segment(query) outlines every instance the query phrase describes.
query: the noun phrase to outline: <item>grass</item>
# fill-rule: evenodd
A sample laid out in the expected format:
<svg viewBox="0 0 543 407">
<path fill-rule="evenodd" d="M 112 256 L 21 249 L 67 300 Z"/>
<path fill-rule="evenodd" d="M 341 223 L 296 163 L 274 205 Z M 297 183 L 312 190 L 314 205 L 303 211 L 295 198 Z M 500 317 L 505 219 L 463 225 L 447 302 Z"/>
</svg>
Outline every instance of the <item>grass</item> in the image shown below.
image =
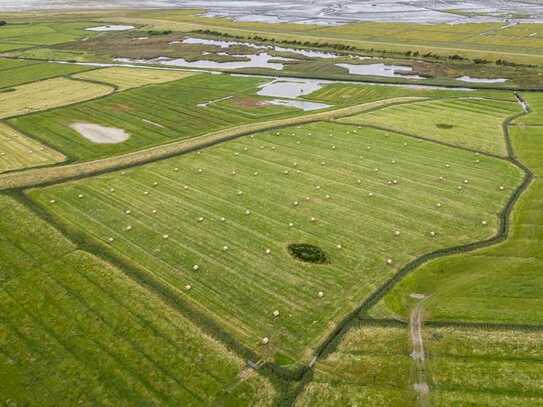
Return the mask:
<svg viewBox="0 0 543 407">
<path fill-rule="evenodd" d="M 244 363 L 205 335 L 189 321 L 114 267 L 81 250 L 15 200 L 5 196 L 0 196 L 0 207 L 3 215 L 0 220 L 0 312 L 2 316 L 0 320 L 0 393 L 5 404 L 30 405 L 146 403 L 150 404 L 213 405 L 219 402 L 223 405 L 271 405 L 275 391 L 265 379 L 250 373 L 240 378 Z"/>
<path fill-rule="evenodd" d="M 88 67 L 65 64 L 43 63 L 36 63 L 36 62 L 0 59 L 0 89 L 20 85 L 26 83 L 38 81 L 55 77 L 63 76 L 92 69 Z"/>
<path fill-rule="evenodd" d="M 543 125 L 543 93 L 536 92 L 530 93 L 527 92 L 522 94 L 522 96 L 528 103 L 532 111 L 530 114 L 521 117 L 514 121 L 514 125 L 527 126 L 536 126 Z"/>
<path fill-rule="evenodd" d="M 180 299 L 203 311 L 243 344 L 257 351 L 263 356 L 293 362 L 307 357 L 325 333 L 359 302 L 407 262 L 427 251 L 489 237 L 496 232 L 498 212 L 520 179 L 520 171 L 503 160 L 481 157 L 478 164 L 473 153 L 374 129 L 328 123 L 317 123 L 303 126 L 265 132 L 210 148 L 199 154 L 195 153 L 116 173 L 33 191 L 31 196 L 62 222 L 109 246 L 112 253 L 135 261 L 146 274 L 170 287 Z M 297 261 L 288 254 L 287 245 L 294 241 L 320 246 L 329 256 L 329 265 L 308 265 Z M 269 346 L 260 345 L 264 335 L 271 339 Z M 276 308 L 284 317 L 277 319 L 271 315 Z M 189 293 L 182 289 L 187 283 L 194 287 Z M 503 183 L 505 191 L 497 189 Z"/>
<path fill-rule="evenodd" d="M 406 316 L 411 304 L 409 294 L 414 292 L 432 294 L 426 303 L 430 318 L 438 320 L 453 320 L 521 324 L 543 324 L 542 308 L 543 304 L 543 280 L 540 271 L 543 266 L 543 259 L 541 255 L 543 216 L 542 218 L 543 183 L 540 178 L 543 173 L 541 163 L 543 147 L 538 127 L 513 127 L 511 133 L 513 147 L 519 159 L 529 166 L 535 174 L 535 178 L 530 187 L 522 196 L 513 213 L 509 239 L 499 245 L 467 254 L 448 257 L 433 261 L 421 267 L 406 278 L 386 296 L 381 306 L 398 315 Z"/>
<path fill-rule="evenodd" d="M 424 101 L 410 105 L 393 106 L 341 120 L 343 122 L 357 124 L 367 124 L 404 132 L 463 147 L 502 156 L 506 155 L 507 151 L 503 135 L 502 124 L 505 119 L 520 111 L 518 103 L 474 98 L 461 99 L 430 101 Z M 454 126 L 450 128 L 443 128 L 443 124 Z"/>
<path fill-rule="evenodd" d="M 53 45 L 82 39 L 84 37 L 92 37 L 97 34 L 83 29 L 97 25 L 89 22 L 70 22 L 65 19 L 44 22 L 34 22 L 30 19 L 26 19 L 25 21 L 18 24 L 9 24 L 0 28 L 0 42 L 10 44 L 18 45 L 18 47 L 36 45 Z"/>
<path fill-rule="evenodd" d="M 103 96 L 112 92 L 114 90 L 110 86 L 63 78 L 56 78 L 18 86 L 14 88 L 14 91 L 6 92 L 0 92 L 0 118 L 6 118 L 12 116 L 27 114 L 34 112 L 53 108 Z"/>
<path fill-rule="evenodd" d="M 316 405 L 323 406 L 353 405 L 376 406 L 403 406 L 416 405 L 414 392 L 410 388 L 410 376 L 411 360 L 409 356 L 408 334 L 404 328 L 365 326 L 359 326 L 351 329 L 343 339 L 336 350 L 315 365 L 312 380 L 298 398 L 295 405 L 299 407 Z"/>
<path fill-rule="evenodd" d="M 85 79 L 100 82 L 117 86 L 120 91 L 148 85 L 174 81 L 185 78 L 195 73 L 180 71 L 169 71 L 156 69 L 143 69 L 120 67 L 107 68 L 95 70 L 76 75 L 75 78 Z"/>
<path fill-rule="evenodd" d="M 340 84 L 342 83 L 335 83 L 324 86 L 319 90 L 312 93 L 306 97 L 306 99 L 315 100 L 337 104 L 338 103 L 357 103 L 370 102 L 392 98 L 409 96 L 414 97 L 439 98 L 466 97 L 465 91 L 442 88 L 443 89 L 431 88 L 414 88 L 406 86 L 395 86 Z M 511 92 L 478 90 L 469 93 L 469 96 L 484 97 L 500 100 L 514 102 L 515 98 Z"/>
<path fill-rule="evenodd" d="M 225 103 L 213 103 L 205 107 L 198 105 L 231 96 L 242 97 L 255 94 L 259 85 L 269 81 L 255 78 L 203 74 L 192 76 L 178 81 L 125 91 L 106 98 L 44 113 L 22 117 L 11 120 L 10 124 L 39 140 L 43 140 L 68 156 L 81 160 L 95 159 L 128 152 L 168 142 L 191 138 L 216 130 L 232 127 L 236 125 L 289 116 L 298 115 L 297 111 L 280 107 L 257 109 L 252 108 L 247 112 L 238 106 L 232 106 Z M 124 129 L 131 136 L 126 142 L 118 144 L 95 144 L 82 137 L 69 126 L 74 122 L 90 122 L 105 126 Z"/>
<path fill-rule="evenodd" d="M 426 328 L 424 334 L 425 343 L 430 356 L 428 364 L 432 381 L 431 385 L 432 389 L 431 396 L 434 405 L 454 406 L 459 405 L 530 406 L 543 404 L 543 392 L 540 385 L 540 378 L 543 373 L 543 349 L 541 345 L 543 337 L 542 332 L 529 332 L 502 330 L 488 330 L 453 328 Z"/>
<path fill-rule="evenodd" d="M 5 124 L 0 123 L 0 173 L 8 171 L 62 162 L 65 158 L 63 155 L 33 140 L 28 138 Z"/>
</svg>

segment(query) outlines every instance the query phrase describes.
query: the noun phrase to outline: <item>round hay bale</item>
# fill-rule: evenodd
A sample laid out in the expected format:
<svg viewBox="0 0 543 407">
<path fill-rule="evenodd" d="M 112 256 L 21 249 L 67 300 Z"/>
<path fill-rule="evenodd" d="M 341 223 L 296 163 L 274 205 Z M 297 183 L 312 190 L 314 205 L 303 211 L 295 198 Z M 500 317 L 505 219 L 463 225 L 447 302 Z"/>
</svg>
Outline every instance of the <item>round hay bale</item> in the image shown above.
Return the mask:
<svg viewBox="0 0 543 407">
<path fill-rule="evenodd" d="M 188 284 L 186 285 L 185 286 L 185 290 L 190 291 L 192 288 L 193 287 L 189 284 Z"/>
<path fill-rule="evenodd" d="M 195 264 L 194 266 L 193 264 L 192 270 L 194 271 L 198 271 L 200 267 L 198 266 L 200 265 Z"/>
<path fill-rule="evenodd" d="M 56 200 L 52 199 L 50 201 L 51 204 L 55 204 L 56 202 Z"/>
<path fill-rule="evenodd" d="M 386 264 L 391 265 L 393 264 L 393 260 L 390 258 L 389 257 L 386 261 Z"/>
<path fill-rule="evenodd" d="M 280 312 L 278 310 L 274 310 L 273 312 L 273 316 L 277 318 L 278 316 L 279 318 Z"/>
<path fill-rule="evenodd" d="M 167 234 L 165 234 L 161 237 L 163 237 L 163 239 L 169 239 L 169 235 Z"/>
<path fill-rule="evenodd" d="M 226 245 L 224 246 L 223 247 L 223 251 L 228 251 L 229 249 L 230 248 Z"/>
<path fill-rule="evenodd" d="M 266 256 L 267 255 L 270 255 L 271 253 L 271 249 L 267 248 L 265 251 Z"/>
<path fill-rule="evenodd" d="M 318 293 L 318 297 L 321 298 L 325 297 L 324 296 L 324 292 L 323 291 L 319 291 Z"/>
<path fill-rule="evenodd" d="M 267 345 L 269 343 L 269 339 L 268 337 L 264 337 L 263 339 L 262 337 L 262 343 L 263 345 Z"/>
<path fill-rule="evenodd" d="M 499 189 L 500 191 L 504 191 L 505 189 L 505 187 L 504 186 L 500 186 Z"/>
<path fill-rule="evenodd" d="M 198 222 L 203 222 L 204 221 L 204 217 L 199 217 L 198 220 Z"/>
</svg>

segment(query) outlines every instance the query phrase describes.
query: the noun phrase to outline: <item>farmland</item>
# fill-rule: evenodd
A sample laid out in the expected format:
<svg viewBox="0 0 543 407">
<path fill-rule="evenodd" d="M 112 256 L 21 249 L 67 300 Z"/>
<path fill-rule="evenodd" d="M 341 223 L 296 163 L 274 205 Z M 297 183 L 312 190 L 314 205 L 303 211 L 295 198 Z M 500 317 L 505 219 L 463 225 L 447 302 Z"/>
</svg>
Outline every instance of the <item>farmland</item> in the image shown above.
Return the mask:
<svg viewBox="0 0 543 407">
<path fill-rule="evenodd" d="M 400 327 L 383 327 L 358 325 L 352 328 L 333 353 L 325 357 L 316 365 L 311 382 L 295 404 L 297 407 L 308 406 L 369 405 L 375 406 L 382 405 L 415 405 L 415 394 L 410 388 L 410 376 L 411 360 L 409 356 L 409 347 L 408 338 L 404 328 Z"/>
<path fill-rule="evenodd" d="M 537 325 L 543 322 L 543 315 L 540 311 L 543 299 L 541 295 L 543 280 L 539 271 L 542 265 L 541 252 L 541 227 L 543 219 L 541 215 L 541 207 L 543 188 L 540 178 L 542 173 L 541 160 L 542 154 L 541 131 L 536 127 L 512 127 L 511 134 L 513 147 L 519 160 L 529 167 L 534 173 L 534 178 L 529 189 L 521 197 L 511 221 L 509 238 L 496 246 L 466 254 L 439 259 L 428 263 L 406 278 L 385 297 L 384 303 L 392 313 L 406 315 L 412 301 L 408 295 L 413 292 L 431 294 L 425 306 L 433 319 Z"/>
<path fill-rule="evenodd" d="M 507 155 L 506 146 L 503 134 L 502 123 L 509 117 L 521 112 L 520 108 L 517 103 L 474 98 L 465 98 L 461 99 L 433 101 L 424 101 L 414 104 L 389 107 L 370 113 L 341 120 L 348 123 L 372 125 L 398 131 L 404 132 L 470 149 L 503 156 Z"/>
<path fill-rule="evenodd" d="M 88 70 L 88 67 L 65 64 L 58 64 L 44 63 L 16 60 L 0 59 L 0 92 L 5 88 L 16 86 L 25 83 L 33 82 L 54 77 L 58 77 Z"/>
<path fill-rule="evenodd" d="M 193 75 L 193 73 L 180 71 L 171 71 L 147 69 L 139 69 L 120 67 L 107 68 L 95 70 L 73 76 L 77 78 L 96 81 L 116 86 L 120 91 L 143 86 L 152 84 L 156 84 L 178 80 Z"/>
<path fill-rule="evenodd" d="M 202 10 L 87 10 L 0 14 L 0 405 L 18 405 L 343 406 L 543 406 L 543 274 L 543 140 L 542 24 L 507 23 L 461 24 L 352 23 L 337 25 L 250 22 L 205 16 Z M 274 64 L 274 69 L 258 65 L 212 72 L 167 67 L 168 59 L 250 62 L 256 57 Z M 90 31 L 88 27 L 128 23 L 119 30 Z M 344 64 L 365 65 L 361 75 L 350 74 Z"/>
<path fill-rule="evenodd" d="M 274 394 L 272 385 L 261 377 L 250 375 L 243 381 L 239 376 L 244 363 L 207 336 L 157 296 L 152 295 L 114 267 L 80 249 L 15 199 L 1 196 L 0 207 L 3 215 L 0 219 L 0 284 L 2 288 L 0 295 L 0 329 L 0 393 L 7 404 L 119 404 L 144 400 L 154 403 L 168 402 L 185 405 L 213 404 L 216 399 L 226 404 L 239 405 L 253 404 L 258 392 L 258 405 L 270 405 Z"/>
<path fill-rule="evenodd" d="M 497 213 L 522 176 L 518 169 L 504 161 L 488 157 L 480 159 L 473 153 L 380 130 L 339 124 L 317 123 L 283 130 L 263 133 L 185 156 L 95 178 L 34 191 L 31 196 L 60 222 L 109 248 L 115 255 L 132 259 L 144 273 L 159 281 L 192 307 L 196 307 L 244 345 L 284 365 L 291 365 L 306 358 L 321 336 L 330 329 L 329 320 L 336 321 L 408 261 L 427 251 L 493 236 L 497 228 Z M 290 242 L 310 243 L 322 248 L 332 259 L 329 265 L 302 265 L 287 254 L 286 247 Z M 259 345 L 262 337 L 271 337 L 270 345 L 263 348 Z M 276 309 L 284 316 L 277 319 L 271 314 Z M 183 289 L 188 283 L 193 288 L 188 292 Z M 365 230 L 368 237 L 360 236 L 359 230 Z"/>
<path fill-rule="evenodd" d="M 7 171 L 56 163 L 65 160 L 63 155 L 35 141 L 24 136 L 8 126 L 0 122 L 0 173 Z"/>
<path fill-rule="evenodd" d="M 434 405 L 458 405 L 466 403 L 477 405 L 510 406 L 533 406 L 543 404 L 543 395 L 540 384 L 540 379 L 543 372 L 543 349 L 542 345 L 543 333 L 525 331 L 454 328 L 428 328 L 425 337 L 430 357 L 429 366 L 435 391 L 432 397 Z"/>
<path fill-rule="evenodd" d="M 75 103 L 107 95 L 113 91 L 113 87 L 87 82 L 62 78 L 55 78 L 23 85 L 12 88 L 8 91 L 0 92 L 0 118 L 3 118 L 35 112 Z"/>
<path fill-rule="evenodd" d="M 254 97 L 259 85 L 270 81 L 265 79 L 199 74 L 178 81 L 125 91 L 109 97 L 65 108 L 13 119 L 10 124 L 37 139 L 42 140 L 68 156 L 82 160 L 105 157 L 171 141 L 194 137 L 215 130 L 241 124 L 288 116 L 297 115 L 296 111 L 277 106 L 253 109 L 249 112 L 226 103 L 212 103 L 206 106 L 201 105 L 228 97 Z M 81 136 L 69 126 L 77 122 L 87 122 L 92 116 L 92 122 L 103 126 L 123 129 L 132 136 L 125 142 L 120 144 L 95 144 Z"/>
</svg>

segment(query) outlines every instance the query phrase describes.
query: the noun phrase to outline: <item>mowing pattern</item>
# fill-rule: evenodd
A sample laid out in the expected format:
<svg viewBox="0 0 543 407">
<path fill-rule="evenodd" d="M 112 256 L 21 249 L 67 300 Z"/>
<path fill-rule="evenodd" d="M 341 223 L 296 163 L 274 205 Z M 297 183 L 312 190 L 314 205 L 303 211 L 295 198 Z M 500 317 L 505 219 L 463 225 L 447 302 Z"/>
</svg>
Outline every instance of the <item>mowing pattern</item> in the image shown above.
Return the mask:
<svg viewBox="0 0 543 407">
<path fill-rule="evenodd" d="M 50 211 L 139 265 L 149 274 L 177 289 L 179 297 L 198 306 L 249 347 L 258 348 L 263 337 L 272 338 L 264 349 L 297 359 L 331 328 L 330 321 L 337 321 L 408 261 L 425 252 L 489 237 L 496 232 L 498 212 L 521 178 L 518 169 L 505 161 L 476 155 L 462 150 L 373 129 L 328 123 L 315 124 L 268 132 L 226 143 L 202 152 L 163 161 L 135 169 L 35 191 L 31 195 Z M 319 246 L 329 255 L 330 265 L 309 265 L 295 260 L 288 254 L 287 245 L 295 241 Z"/>
<path fill-rule="evenodd" d="M 543 391 L 541 387 L 541 378 L 543 374 L 543 333 L 500 330 L 493 331 L 474 329 L 450 328 L 428 328 L 425 332 L 425 339 L 430 355 L 429 365 L 433 381 L 432 396 L 433 405 L 440 406 L 465 405 L 518 406 L 534 406 L 543 404 Z"/>
<path fill-rule="evenodd" d="M 0 173 L 7 171 L 50 164 L 63 161 L 65 157 L 61 154 L 33 140 L 26 137 L 5 124 L 0 123 Z"/>
<path fill-rule="evenodd" d="M 133 404 L 217 405 L 217 400 L 226 405 L 248 405 L 256 396 L 262 405 L 270 405 L 274 392 L 268 383 L 257 376 L 243 374 L 246 380 L 241 380 L 242 362 L 206 336 L 176 311 L 129 279 L 118 270 L 77 248 L 56 231 L 13 199 L 0 196 L 0 316 L 0 393 L 6 405 L 110 405 Z"/>
<path fill-rule="evenodd" d="M 508 240 L 497 246 L 467 254 L 443 258 L 429 263 L 410 275 L 385 297 L 385 303 L 392 312 L 407 315 L 411 301 L 408 296 L 414 292 L 432 294 L 425 304 L 433 319 L 522 324 L 543 324 L 543 256 L 541 250 L 543 243 L 543 183 L 540 177 L 543 173 L 542 161 L 543 157 L 543 142 L 541 136 L 541 129 L 537 127 L 516 127 L 511 132 L 513 146 L 519 159 L 534 171 L 535 178 L 528 190 L 523 194 L 514 211 Z"/>
<path fill-rule="evenodd" d="M 472 98 L 470 99 L 461 99 L 430 101 L 413 104 L 389 107 L 373 112 L 343 119 L 340 121 L 350 123 L 363 123 L 409 133 L 459 146 L 503 156 L 507 153 L 503 135 L 502 124 L 507 117 L 520 112 L 518 103 Z M 452 128 L 446 128 L 442 125 L 452 125 Z"/>
<path fill-rule="evenodd" d="M 65 64 L 39 63 L 35 61 L 26 61 L 16 60 L 0 59 L 0 92 L 2 92 L 1 88 L 5 88 L 22 84 L 59 76 L 85 71 L 92 68 L 82 66 Z"/>
<path fill-rule="evenodd" d="M 256 122 L 268 117 L 273 118 L 286 112 L 293 114 L 291 109 L 277 107 L 273 109 L 245 111 L 238 106 L 216 103 L 205 106 L 200 105 L 208 102 L 221 100 L 225 97 L 255 93 L 260 83 L 267 82 L 260 79 L 202 74 L 189 77 L 180 81 L 131 90 L 98 100 L 70 107 L 12 120 L 11 124 L 38 139 L 43 140 L 68 156 L 80 159 L 89 159 L 108 156 L 170 141 L 193 137 L 215 130 L 240 124 Z M 68 127 L 75 122 L 88 122 L 90 117 L 94 123 L 104 126 L 125 129 L 131 136 L 127 142 L 115 145 L 97 145 L 85 139 Z"/>
<path fill-rule="evenodd" d="M 95 70 L 74 76 L 77 78 L 88 79 L 115 85 L 121 90 L 124 90 L 141 86 L 166 82 L 182 79 L 195 73 L 179 71 L 169 71 L 156 69 L 142 69 L 122 67 L 113 67 L 109 68 Z"/>
<path fill-rule="evenodd" d="M 410 375 L 411 359 L 409 355 L 408 336 L 405 329 L 400 328 L 363 326 L 351 329 L 339 345 L 337 350 L 315 365 L 313 379 L 302 394 L 297 398 L 296 407 L 309 406 L 414 406 L 416 397 L 414 392 L 410 387 Z"/>
<path fill-rule="evenodd" d="M 109 86 L 63 78 L 56 78 L 19 86 L 8 92 L 0 92 L 0 118 L 4 118 L 12 116 L 26 114 L 96 98 L 112 92 L 113 88 Z"/>
</svg>

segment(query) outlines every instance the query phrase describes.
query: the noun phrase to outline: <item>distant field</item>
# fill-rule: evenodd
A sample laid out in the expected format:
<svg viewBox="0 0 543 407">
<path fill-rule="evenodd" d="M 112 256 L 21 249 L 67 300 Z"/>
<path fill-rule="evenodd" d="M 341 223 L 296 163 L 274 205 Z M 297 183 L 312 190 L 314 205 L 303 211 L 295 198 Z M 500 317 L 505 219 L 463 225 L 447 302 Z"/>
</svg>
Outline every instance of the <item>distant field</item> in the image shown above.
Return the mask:
<svg viewBox="0 0 543 407">
<path fill-rule="evenodd" d="M 506 330 L 490 330 L 462 328 L 428 328 L 424 329 L 424 338 L 429 355 L 428 365 L 432 381 L 431 398 L 435 406 L 472 405 L 507 406 L 538 406 L 543 404 L 543 391 L 541 387 L 541 378 L 543 374 L 543 333 Z"/>
<path fill-rule="evenodd" d="M 504 161 L 482 156 L 478 164 L 473 153 L 378 130 L 328 123 L 319 123 L 269 132 L 231 142 L 196 153 L 117 173 L 34 191 L 32 197 L 54 215 L 142 267 L 149 276 L 167 285 L 182 300 L 201 310 L 244 344 L 286 365 L 308 355 L 307 351 L 330 329 L 330 321 L 337 321 L 408 261 L 425 252 L 489 237 L 496 232 L 498 212 L 520 179 L 519 170 Z M 286 245 L 292 242 L 316 244 L 330 255 L 331 264 L 309 266 L 293 259 L 286 253 Z M 271 338 L 270 345 L 262 347 L 259 341 L 266 336 Z M 280 310 L 281 317 L 273 318 L 273 310 Z M 194 287 L 189 292 L 183 289 L 188 283 Z"/>
<path fill-rule="evenodd" d="M 26 22 L 9 24 L 0 28 L 0 43 L 13 44 L 20 47 L 23 45 L 50 45 L 72 41 L 86 37 L 91 37 L 97 34 L 83 29 L 94 25 L 93 23 L 85 22 L 68 22 L 64 21 L 40 22 Z"/>
<path fill-rule="evenodd" d="M 364 326 L 359 326 L 350 330 L 334 352 L 317 363 L 314 369 L 314 376 L 296 402 L 296 407 L 314 406 L 416 406 L 416 401 L 415 393 L 411 387 L 410 371 L 411 367 L 410 348 L 408 341 L 408 335 L 405 328 Z"/>
<path fill-rule="evenodd" d="M 127 152 L 162 143 L 194 137 L 208 132 L 237 125 L 292 115 L 298 115 L 299 111 L 276 106 L 246 109 L 242 105 L 235 106 L 218 102 L 227 97 L 254 97 L 259 85 L 270 81 L 266 79 L 220 75 L 199 74 L 178 81 L 130 90 L 105 98 L 74 106 L 19 118 L 9 121 L 12 125 L 39 140 L 43 140 L 69 156 L 83 160 L 109 156 Z M 130 134 L 130 139 L 120 144 L 95 144 L 80 135 L 69 126 L 77 122 L 90 122 L 108 127 L 120 128 Z M 206 107 L 197 105 L 212 102 Z"/>
<path fill-rule="evenodd" d="M 5 124 L 0 123 L 0 173 L 11 170 L 26 168 L 55 163 L 63 161 L 65 157 L 61 154 L 39 143 L 32 139 L 26 137 Z"/>
<path fill-rule="evenodd" d="M 6 405 L 117 405 L 121 404 L 234 405 L 271 405 L 275 392 L 268 382 L 253 373 L 244 372 L 245 380 L 240 378 L 243 362 L 205 335 L 176 310 L 171 308 L 112 266 L 77 248 L 54 229 L 16 201 L 5 196 L 0 196 L 0 314 L 0 350 L 0 393 Z"/>
<path fill-rule="evenodd" d="M 366 113 L 340 120 L 341 122 L 357 124 L 367 124 L 417 135 L 459 146 L 504 156 L 507 152 L 503 133 L 502 124 L 505 119 L 521 111 L 517 103 L 475 98 L 429 101 L 388 107 L 374 112 Z"/>
<path fill-rule="evenodd" d="M 26 114 L 96 98 L 110 93 L 114 90 L 109 86 L 96 84 L 82 81 L 63 78 L 56 78 L 18 86 L 8 91 L 0 92 L 0 118 L 4 118 L 12 116 Z"/>
<path fill-rule="evenodd" d="M 457 255 L 430 262 L 408 276 L 393 290 L 386 296 L 382 306 L 386 306 L 390 312 L 406 316 L 412 301 L 409 297 L 412 292 L 432 294 L 425 304 L 429 317 L 436 320 L 448 320 L 479 321 L 522 324 L 543 324 L 543 276 L 540 271 L 543 267 L 543 257 L 541 249 L 543 242 L 543 183 L 540 178 L 543 173 L 543 141 L 539 127 L 513 127 L 511 134 L 514 148 L 518 157 L 535 172 L 536 178 L 517 204 L 512 216 L 510 238 L 497 246 L 463 255 Z"/>
<path fill-rule="evenodd" d="M 191 72 L 145 69 L 130 68 L 120 67 L 113 67 L 111 68 L 99 69 L 77 75 L 74 77 L 84 79 L 88 79 L 118 86 L 119 90 L 124 90 L 147 85 L 173 81 L 185 78 L 195 74 Z"/>
<path fill-rule="evenodd" d="M 0 59 L 0 88 L 4 88 L 19 85 L 25 83 L 37 81 L 54 77 L 67 75 L 88 70 L 92 68 L 83 66 L 64 64 L 42 63 L 16 60 Z"/>
</svg>

